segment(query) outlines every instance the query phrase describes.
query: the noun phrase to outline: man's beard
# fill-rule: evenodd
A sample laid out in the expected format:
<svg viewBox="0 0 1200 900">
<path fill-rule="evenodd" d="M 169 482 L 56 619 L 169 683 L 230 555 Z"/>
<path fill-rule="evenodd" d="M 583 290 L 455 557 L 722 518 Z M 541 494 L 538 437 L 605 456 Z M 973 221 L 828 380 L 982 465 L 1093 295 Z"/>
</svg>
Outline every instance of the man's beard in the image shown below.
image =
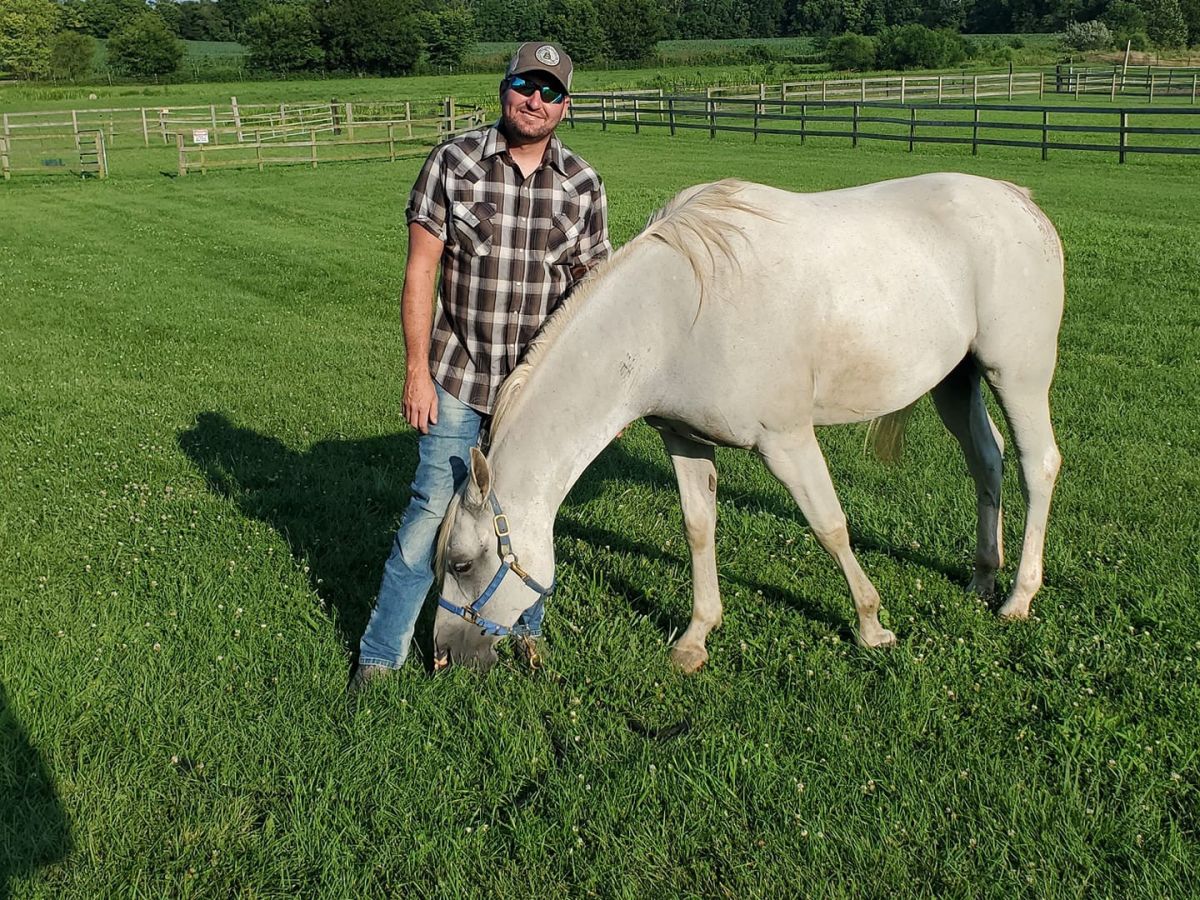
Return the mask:
<svg viewBox="0 0 1200 900">
<path fill-rule="evenodd" d="M 534 142 L 549 136 L 555 129 L 557 123 L 546 121 L 539 126 L 531 130 L 508 116 L 504 113 L 502 120 L 506 134 L 510 137 L 522 142 Z"/>
</svg>

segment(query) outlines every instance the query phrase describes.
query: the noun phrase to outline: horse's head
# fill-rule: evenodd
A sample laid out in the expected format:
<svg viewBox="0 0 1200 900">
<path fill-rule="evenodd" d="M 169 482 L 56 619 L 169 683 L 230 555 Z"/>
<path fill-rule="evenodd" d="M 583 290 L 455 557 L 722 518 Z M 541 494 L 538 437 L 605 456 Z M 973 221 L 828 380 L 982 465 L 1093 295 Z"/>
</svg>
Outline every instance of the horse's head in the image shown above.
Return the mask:
<svg viewBox="0 0 1200 900">
<path fill-rule="evenodd" d="M 550 591 L 553 572 L 553 542 L 549 526 L 542 536 L 525 522 L 510 521 L 493 491 L 491 473 L 484 455 L 472 448 L 470 475 L 464 490 L 450 506 L 439 537 L 438 564 L 442 577 L 442 587 L 434 627 L 434 659 L 437 670 L 458 662 L 486 672 L 497 661 L 497 645 L 527 609 Z"/>
</svg>

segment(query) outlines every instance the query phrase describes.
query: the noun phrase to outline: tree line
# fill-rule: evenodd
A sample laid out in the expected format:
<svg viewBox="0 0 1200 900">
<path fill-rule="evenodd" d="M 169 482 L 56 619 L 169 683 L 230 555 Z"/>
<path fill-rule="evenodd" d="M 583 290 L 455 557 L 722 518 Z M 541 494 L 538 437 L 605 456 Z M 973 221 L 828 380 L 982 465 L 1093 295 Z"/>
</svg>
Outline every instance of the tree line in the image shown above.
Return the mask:
<svg viewBox="0 0 1200 900">
<path fill-rule="evenodd" d="M 519 0 L 99 0 L 0 0 L 0 67 L 25 77 L 52 74 L 77 80 L 91 70 L 96 38 L 105 40 L 110 68 L 133 75 L 166 74 L 179 67 L 184 51 L 180 40 L 243 42 L 251 67 L 275 72 L 338 71 L 386 75 L 409 74 L 422 62 L 439 71 L 460 65 L 476 41 L 557 40 L 580 62 L 647 60 L 660 40 L 750 38 L 808 35 L 820 37 L 835 68 L 939 66 L 961 59 L 960 33 L 1007 34 L 1060 31 L 1069 47 L 1085 50 L 1132 42 L 1138 50 L 1153 46 L 1172 48 L 1200 44 L 1200 0 Z"/>
</svg>

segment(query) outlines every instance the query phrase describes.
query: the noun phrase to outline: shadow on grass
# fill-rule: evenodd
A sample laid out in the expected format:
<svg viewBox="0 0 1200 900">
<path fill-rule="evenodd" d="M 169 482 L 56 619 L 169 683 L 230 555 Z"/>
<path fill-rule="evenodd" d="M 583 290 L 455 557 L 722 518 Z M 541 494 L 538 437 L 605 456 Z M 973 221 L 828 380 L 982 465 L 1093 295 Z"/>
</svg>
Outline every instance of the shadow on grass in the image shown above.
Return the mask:
<svg viewBox="0 0 1200 900">
<path fill-rule="evenodd" d="M 355 648 L 367 621 L 396 525 L 409 499 L 409 486 L 417 460 L 417 434 L 411 430 L 375 438 L 321 441 L 305 451 L 295 451 L 277 438 L 236 426 L 222 413 L 204 411 L 178 439 L 181 448 L 204 475 L 210 490 L 235 502 L 244 514 L 268 524 L 285 538 L 295 559 L 308 565 L 313 588 L 335 613 L 341 640 Z M 674 491 L 674 476 L 666 454 L 656 461 L 630 451 L 620 440 L 607 448 L 584 474 L 568 496 L 565 507 L 584 505 L 614 481 L 640 483 Z M 677 562 L 682 559 L 623 533 L 559 519 L 559 532 L 594 546 L 606 545 L 615 551 L 654 560 Z M 726 577 L 727 581 L 849 634 L 847 619 L 831 615 L 785 587 L 748 578 Z M 786 496 L 732 480 L 724 485 L 737 504 L 795 521 L 800 513 Z M 952 580 L 965 581 L 966 573 L 923 555 L 885 544 L 876 535 L 856 533 L 855 546 L 887 554 L 942 573 Z M 666 633 L 685 624 L 647 599 L 635 584 L 616 581 L 612 586 Z M 427 608 L 420 624 L 426 625 L 433 612 Z M 418 645 L 429 628 L 418 626 Z"/>
<path fill-rule="evenodd" d="M 61 860 L 69 852 L 71 844 L 68 824 L 51 776 L 21 725 L 10 710 L 4 688 L 0 685 L 0 900 L 13 896 L 12 880 L 28 874 L 38 868 Z"/>
</svg>

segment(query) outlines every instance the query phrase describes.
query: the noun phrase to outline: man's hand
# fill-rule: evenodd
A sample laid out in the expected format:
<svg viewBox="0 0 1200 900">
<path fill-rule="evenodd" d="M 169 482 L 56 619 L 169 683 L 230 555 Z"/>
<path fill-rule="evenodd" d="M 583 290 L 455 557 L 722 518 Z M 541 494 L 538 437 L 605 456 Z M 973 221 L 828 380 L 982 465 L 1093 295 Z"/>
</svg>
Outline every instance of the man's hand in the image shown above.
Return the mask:
<svg viewBox="0 0 1200 900">
<path fill-rule="evenodd" d="M 403 408 L 405 420 L 422 434 L 428 434 L 429 424 L 437 424 L 438 408 L 437 395 L 433 380 L 429 372 L 426 370 L 422 372 L 409 372 L 406 377 L 403 395 Z"/>
</svg>

